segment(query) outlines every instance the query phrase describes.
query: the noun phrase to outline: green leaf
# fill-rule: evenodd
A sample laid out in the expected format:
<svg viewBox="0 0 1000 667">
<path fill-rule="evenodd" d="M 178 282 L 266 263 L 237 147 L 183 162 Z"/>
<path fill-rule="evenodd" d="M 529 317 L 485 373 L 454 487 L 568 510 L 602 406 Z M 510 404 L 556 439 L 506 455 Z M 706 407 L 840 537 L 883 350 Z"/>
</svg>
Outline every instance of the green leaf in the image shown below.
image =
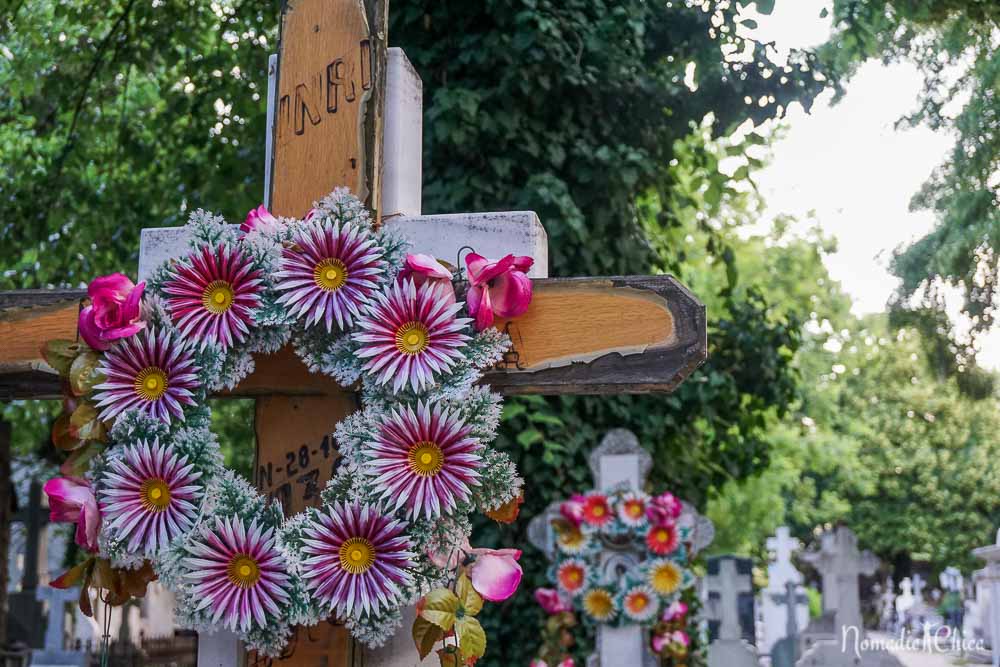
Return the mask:
<svg viewBox="0 0 1000 667">
<path fill-rule="evenodd" d="M 459 647 L 463 657 L 467 659 L 473 657 L 478 659 L 484 655 L 486 650 L 487 640 L 485 632 L 477 619 L 467 616 L 458 620 L 456 624 L 456 634 L 459 640 Z"/>
<path fill-rule="evenodd" d="M 460 605 L 460 599 L 449 589 L 441 588 L 430 592 L 425 597 L 425 605 L 421 613 L 422 617 L 446 631 L 450 630 L 454 625 L 457 611 Z"/>
<path fill-rule="evenodd" d="M 536 429 L 528 429 L 520 432 L 516 437 L 517 442 L 524 448 L 526 449 L 543 439 L 543 434 Z"/>
<path fill-rule="evenodd" d="M 72 363 L 82 351 L 88 349 L 86 346 L 79 342 L 68 340 L 51 340 L 44 344 L 42 348 L 42 355 L 46 362 L 51 366 L 62 376 L 68 376 Z"/>
<path fill-rule="evenodd" d="M 69 370 L 69 378 L 70 388 L 74 395 L 81 396 L 90 392 L 99 381 L 101 377 L 97 370 L 100 359 L 98 354 L 89 350 L 80 354 L 73 360 Z"/>
<path fill-rule="evenodd" d="M 421 616 L 418 616 L 414 621 L 412 629 L 412 635 L 415 645 L 422 661 L 432 651 L 436 643 L 442 639 L 445 631 L 439 626 L 429 621 Z"/>
</svg>

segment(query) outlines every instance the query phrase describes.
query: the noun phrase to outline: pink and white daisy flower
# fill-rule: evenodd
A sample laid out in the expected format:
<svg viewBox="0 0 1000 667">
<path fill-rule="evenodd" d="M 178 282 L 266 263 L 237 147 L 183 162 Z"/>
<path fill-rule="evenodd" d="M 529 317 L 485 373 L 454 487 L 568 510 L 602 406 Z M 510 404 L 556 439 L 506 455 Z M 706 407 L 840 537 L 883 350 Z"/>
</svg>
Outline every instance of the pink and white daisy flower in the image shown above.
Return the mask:
<svg viewBox="0 0 1000 667">
<path fill-rule="evenodd" d="M 353 337 L 363 345 L 356 355 L 365 360 L 364 367 L 380 385 L 393 379 L 393 389 L 396 393 L 408 385 L 415 391 L 431 386 L 436 375 L 449 371 L 461 357 L 460 350 L 470 338 L 463 331 L 472 320 L 455 316 L 462 306 L 451 301 L 442 286 L 428 282 L 417 288 L 411 279 L 390 286 L 376 294 L 367 314 L 357 321 L 359 331 Z"/>
<path fill-rule="evenodd" d="M 289 602 L 287 565 L 275 545 L 274 528 L 264 529 L 254 518 L 247 529 L 240 517 L 224 518 L 216 517 L 215 528 L 186 548 L 192 555 L 184 559 L 184 565 L 189 571 L 185 576 L 194 582 L 194 591 L 198 609 L 210 608 L 213 623 L 221 621 L 223 626 L 234 631 L 247 631 L 253 626 L 266 628 L 269 618 L 280 614 L 281 606 Z"/>
<path fill-rule="evenodd" d="M 481 447 L 477 439 L 470 437 L 471 428 L 454 413 L 439 406 L 418 402 L 415 410 L 409 406 L 390 411 L 380 426 L 377 437 L 366 446 L 367 467 L 376 488 L 395 510 L 405 505 L 413 519 L 422 514 L 429 520 L 455 509 L 457 503 L 469 501 L 471 494 L 470 487 L 479 485 L 480 469 L 484 463 L 478 453 Z"/>
<path fill-rule="evenodd" d="M 210 342 L 217 342 L 224 350 L 246 339 L 254 319 L 254 312 L 260 302 L 262 277 L 249 258 L 240 249 L 221 244 L 217 247 L 205 246 L 174 267 L 170 278 L 162 287 L 169 296 L 166 305 L 173 322 L 186 340 L 199 340 L 202 349 Z"/>
<path fill-rule="evenodd" d="M 282 269 L 276 274 L 278 281 L 277 288 L 284 292 L 277 301 L 288 307 L 291 314 L 304 318 L 306 328 L 323 321 L 329 333 L 335 320 L 340 329 L 348 328 L 361 315 L 362 309 L 376 289 L 376 277 L 383 272 L 382 249 L 376 244 L 367 228 L 348 223 L 331 223 L 324 218 L 306 221 L 296 226 L 293 247 L 283 249 Z"/>
<path fill-rule="evenodd" d="M 618 518 L 626 525 L 632 527 L 643 526 L 646 522 L 646 512 L 649 496 L 643 492 L 639 491 L 628 491 L 622 495 L 617 505 Z"/>
<path fill-rule="evenodd" d="M 314 515 L 315 519 L 306 525 L 303 551 L 308 556 L 304 561 L 303 575 L 314 597 L 342 617 L 349 617 L 361 614 L 375 614 L 398 603 L 402 595 L 401 587 L 409 585 L 412 553 L 412 545 L 405 533 L 406 523 L 381 514 L 376 508 L 368 505 L 337 503 Z"/>
<path fill-rule="evenodd" d="M 178 536 L 190 530 L 198 511 L 197 503 L 202 494 L 202 486 L 195 482 L 202 476 L 186 458 L 177 455 L 172 447 L 141 442 L 123 449 L 123 457 L 110 459 L 110 468 L 104 473 L 100 492 L 102 513 L 109 522 L 108 530 L 121 540 L 129 539 L 126 549 L 133 554 L 139 551 L 146 555 L 151 555 L 164 548 Z"/>
<path fill-rule="evenodd" d="M 196 374 L 199 370 L 195 365 L 191 354 L 183 343 L 174 339 L 168 331 L 157 332 L 147 329 L 114 345 L 102 358 L 98 370 L 107 379 L 96 386 L 94 398 L 103 420 L 110 420 L 127 409 L 137 409 L 169 424 L 172 416 L 184 421 L 183 405 L 195 405 L 193 393 L 200 385 Z"/>
</svg>

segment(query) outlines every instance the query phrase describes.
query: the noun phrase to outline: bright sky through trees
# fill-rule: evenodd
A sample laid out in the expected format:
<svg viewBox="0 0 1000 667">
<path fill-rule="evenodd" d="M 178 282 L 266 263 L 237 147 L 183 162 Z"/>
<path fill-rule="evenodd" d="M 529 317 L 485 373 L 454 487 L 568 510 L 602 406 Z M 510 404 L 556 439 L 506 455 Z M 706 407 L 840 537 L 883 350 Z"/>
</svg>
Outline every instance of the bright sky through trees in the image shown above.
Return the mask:
<svg viewBox="0 0 1000 667">
<path fill-rule="evenodd" d="M 846 87 L 846 97 L 833 106 L 831 91 L 819 96 L 809 115 L 793 104 L 785 121 L 785 137 L 774 143 L 772 163 L 757 179 L 768 204 L 768 217 L 785 212 L 800 217 L 803 225 L 820 224 L 825 233 L 838 239 L 838 251 L 825 259 L 829 270 L 853 299 L 856 314 L 881 312 L 900 281 L 887 269 L 894 249 L 920 238 L 933 227 L 934 217 L 930 211 L 909 211 L 909 201 L 954 144 L 954 136 L 924 127 L 896 129 L 895 121 L 916 108 L 922 79 L 915 66 L 907 63 L 887 65 L 872 60 L 861 67 Z M 823 9 L 833 4 L 824 0 L 777 0 L 772 16 L 758 16 L 759 27 L 755 34 L 761 41 L 774 41 L 780 58 L 791 48 L 814 48 L 830 36 L 830 19 L 819 17 Z M 981 340 L 980 364 L 990 368 L 1000 368 L 1000 336 L 995 330 Z M 958 302 L 956 298 L 952 316 L 957 317 Z"/>
</svg>

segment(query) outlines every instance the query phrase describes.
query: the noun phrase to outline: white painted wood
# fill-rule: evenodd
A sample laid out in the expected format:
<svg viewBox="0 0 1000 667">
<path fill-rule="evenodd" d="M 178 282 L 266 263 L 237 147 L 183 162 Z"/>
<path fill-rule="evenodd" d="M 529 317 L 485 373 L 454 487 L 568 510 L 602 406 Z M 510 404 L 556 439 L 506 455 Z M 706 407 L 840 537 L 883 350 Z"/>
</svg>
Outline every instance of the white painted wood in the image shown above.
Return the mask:
<svg viewBox="0 0 1000 667">
<path fill-rule="evenodd" d="M 378 649 L 365 649 L 364 667 L 436 667 L 441 663 L 436 653 L 432 651 L 422 662 L 415 650 L 410 630 L 416 617 L 415 607 L 407 607 L 402 610 L 402 624 L 400 630 L 395 633 L 384 646 Z"/>
<path fill-rule="evenodd" d="M 543 278 L 548 276 L 547 236 L 534 212 L 456 214 L 389 219 L 385 225 L 411 242 L 411 252 L 424 253 L 455 263 L 462 246 L 469 246 L 485 256 L 495 258 L 508 253 L 531 256 L 536 260 L 528 275 L 533 278 Z M 144 228 L 141 233 L 138 280 L 148 280 L 157 267 L 167 260 L 181 258 L 189 253 L 188 241 L 190 236 L 184 227 Z"/>
<path fill-rule="evenodd" d="M 198 642 L 198 667 L 236 667 L 245 664 L 245 652 L 239 639 L 236 634 L 228 630 L 221 630 L 211 634 L 199 633 Z"/>
<path fill-rule="evenodd" d="M 422 81 L 401 48 L 389 48 L 388 53 L 386 91 L 385 124 L 383 139 L 384 163 L 382 197 L 382 217 L 399 215 L 416 216 L 421 215 L 422 182 Z"/>
<path fill-rule="evenodd" d="M 278 54 L 270 54 L 268 61 L 268 72 L 266 118 L 265 154 L 264 173 L 264 194 L 263 201 L 266 208 L 270 209 L 272 161 L 274 132 L 276 112 L 276 94 Z"/>
</svg>

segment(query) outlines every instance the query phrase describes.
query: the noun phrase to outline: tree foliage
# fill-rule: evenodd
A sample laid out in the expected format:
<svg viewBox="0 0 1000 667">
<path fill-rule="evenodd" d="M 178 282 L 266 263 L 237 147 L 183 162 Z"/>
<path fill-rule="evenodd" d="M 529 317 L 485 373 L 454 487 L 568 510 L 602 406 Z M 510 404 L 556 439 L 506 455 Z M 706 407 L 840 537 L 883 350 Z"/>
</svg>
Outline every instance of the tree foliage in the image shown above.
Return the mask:
<svg viewBox="0 0 1000 667">
<path fill-rule="evenodd" d="M 912 325 L 919 316 L 926 320 L 921 329 L 944 339 L 941 345 L 954 347 L 961 363 L 948 365 L 946 356 L 935 359 L 947 363 L 939 369 L 952 373 L 971 368 L 975 348 L 956 336 L 948 325 L 941 330 L 939 314 L 945 309 L 943 285 L 959 286 L 964 296 L 963 312 L 970 318 L 973 335 L 986 330 L 994 323 L 1000 263 L 1000 107 L 995 96 L 1000 88 L 1000 53 L 997 34 L 1000 27 L 1000 4 L 987 0 L 836 0 L 834 7 L 835 35 L 819 54 L 826 70 L 842 85 L 861 61 L 871 58 L 915 63 L 925 75 L 924 88 L 919 107 L 899 122 L 911 125 L 920 124 L 956 134 L 956 143 L 947 158 L 912 199 L 912 207 L 935 212 L 938 225 L 924 237 L 896 253 L 891 267 L 902 282 L 896 300 L 897 309 L 911 308 L 911 297 L 918 296 L 917 307 L 904 318 Z"/>
</svg>

